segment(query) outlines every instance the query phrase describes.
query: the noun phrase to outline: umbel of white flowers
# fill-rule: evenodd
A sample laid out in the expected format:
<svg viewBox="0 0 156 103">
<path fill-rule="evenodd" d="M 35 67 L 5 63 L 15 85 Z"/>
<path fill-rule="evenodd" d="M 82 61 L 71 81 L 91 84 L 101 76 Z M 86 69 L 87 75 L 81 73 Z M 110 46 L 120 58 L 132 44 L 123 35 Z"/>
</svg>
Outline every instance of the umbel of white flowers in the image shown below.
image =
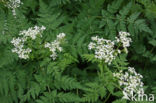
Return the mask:
<svg viewBox="0 0 156 103">
<path fill-rule="evenodd" d="M 119 31 L 119 37 L 114 37 L 116 38 L 115 42 L 120 43 L 121 43 L 123 48 L 125 49 L 126 53 L 128 52 L 127 47 L 131 46 L 130 45 L 130 42 L 132 42 L 132 39 L 128 36 L 130 36 L 130 33 L 121 31 L 120 33 Z"/>
<path fill-rule="evenodd" d="M 121 32 L 123 31 L 119 32 L 119 37 L 116 37 L 116 40 L 113 41 L 101 38 L 100 38 L 97 36 L 91 38 L 91 40 L 94 42 L 90 42 L 88 46 L 88 49 L 91 50 L 93 49 L 95 52 L 95 58 L 102 60 L 103 60 L 110 65 L 113 60 L 114 60 L 117 55 L 121 53 L 121 50 L 117 48 L 115 48 L 115 45 L 117 45 L 118 47 L 119 43 L 121 47 L 122 46 L 126 52 L 127 54 L 128 50 L 127 52 L 127 47 L 129 47 L 130 46 L 131 38 L 127 36 L 130 36 L 130 34 L 126 32 Z"/>
<path fill-rule="evenodd" d="M 19 57 L 19 58 L 24 59 L 28 59 L 29 57 L 29 55 L 32 50 L 29 48 L 25 48 L 24 45 L 25 41 L 26 42 L 28 38 L 31 38 L 32 40 L 36 39 L 37 34 L 38 35 L 42 37 L 41 33 L 42 35 L 42 32 L 46 29 L 43 25 L 42 27 L 34 26 L 36 27 L 32 27 L 27 30 L 24 30 L 19 33 L 19 36 L 21 37 L 13 38 L 11 42 L 14 46 L 14 49 L 13 47 L 12 52 L 17 53 Z"/>
<path fill-rule="evenodd" d="M 123 89 L 123 93 L 124 95 L 123 99 L 128 99 L 130 100 L 133 96 L 135 94 L 142 95 L 144 94 L 143 83 L 141 80 L 143 77 L 143 76 L 136 72 L 134 68 L 132 67 L 128 67 L 128 71 L 124 73 L 123 73 L 122 69 L 121 71 L 117 73 L 113 73 L 113 76 L 117 78 L 120 85 Z"/>
<path fill-rule="evenodd" d="M 95 37 L 93 37 L 91 38 L 93 42 L 90 42 L 89 46 L 88 44 L 88 47 L 90 50 L 93 49 L 95 50 L 95 58 L 102 60 L 103 60 L 107 63 L 110 64 L 115 57 L 114 52 L 115 54 L 114 48 L 113 50 L 114 46 L 114 42 L 110 40 L 105 40 L 107 39 L 100 38 L 97 36 Z"/>
<path fill-rule="evenodd" d="M 66 34 L 64 33 L 59 33 L 61 34 L 57 35 L 57 39 L 50 43 L 47 42 L 45 45 L 45 48 L 49 48 L 49 49 L 52 54 L 49 56 L 54 60 L 55 60 L 57 56 L 57 51 L 60 52 L 62 51 L 62 47 L 60 45 L 63 38 L 64 40 L 64 38 Z"/>
<path fill-rule="evenodd" d="M 5 6 L 8 8 L 12 9 L 12 12 L 15 17 L 16 13 L 15 9 L 19 7 L 20 7 L 21 3 L 22 4 L 21 0 L 9 0 L 7 1 Z"/>
</svg>

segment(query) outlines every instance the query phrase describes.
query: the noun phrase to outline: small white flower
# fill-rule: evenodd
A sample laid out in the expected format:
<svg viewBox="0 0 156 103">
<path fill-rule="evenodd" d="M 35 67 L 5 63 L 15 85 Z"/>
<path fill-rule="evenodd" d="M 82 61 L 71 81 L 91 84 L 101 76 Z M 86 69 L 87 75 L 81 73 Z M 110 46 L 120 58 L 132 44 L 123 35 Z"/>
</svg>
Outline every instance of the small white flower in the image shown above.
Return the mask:
<svg viewBox="0 0 156 103">
<path fill-rule="evenodd" d="M 117 51 L 120 55 L 121 51 L 121 50 L 117 50 Z"/>
<path fill-rule="evenodd" d="M 45 30 L 47 28 L 43 26 L 42 25 L 41 30 Z"/>
<path fill-rule="evenodd" d="M 128 96 L 127 92 L 123 91 L 124 96 L 121 98 L 124 99 L 130 100 Z"/>
<path fill-rule="evenodd" d="M 114 37 L 117 39 L 115 41 L 118 43 L 122 43 L 122 45 L 126 53 L 128 53 L 127 47 L 131 46 L 130 45 L 130 42 L 132 42 L 132 40 L 129 36 L 131 35 L 127 32 L 120 31 L 119 33 L 119 37 Z"/>
<path fill-rule="evenodd" d="M 132 67 L 128 67 L 128 71 L 132 73 L 135 73 L 135 69 Z"/>
<path fill-rule="evenodd" d="M 50 43 L 46 43 L 45 46 L 45 48 L 49 48 L 50 47 Z"/>
<path fill-rule="evenodd" d="M 94 36 L 96 37 L 91 37 L 91 40 L 96 41 L 98 40 L 98 36 Z"/>
<path fill-rule="evenodd" d="M 91 41 L 89 45 L 88 46 L 89 51 L 90 50 L 94 48 L 95 48 L 96 44 L 92 42 Z"/>
<path fill-rule="evenodd" d="M 61 34 L 57 35 L 57 39 L 61 39 L 65 37 L 66 34 L 64 33 L 59 33 Z"/>
<path fill-rule="evenodd" d="M 9 0 L 7 1 L 5 6 L 8 8 L 12 9 L 12 12 L 14 16 L 16 16 L 16 12 L 15 9 L 19 7 L 20 7 L 21 3 L 22 4 L 21 0 Z"/>
<path fill-rule="evenodd" d="M 63 33 L 59 33 L 61 34 L 57 35 L 57 39 L 50 43 L 46 43 L 45 46 L 45 48 L 49 48 L 49 50 L 50 50 L 52 54 L 50 56 L 54 61 L 57 57 L 57 50 L 60 52 L 63 50 L 61 46 L 60 48 L 61 41 L 65 36 L 67 34 Z"/>
</svg>

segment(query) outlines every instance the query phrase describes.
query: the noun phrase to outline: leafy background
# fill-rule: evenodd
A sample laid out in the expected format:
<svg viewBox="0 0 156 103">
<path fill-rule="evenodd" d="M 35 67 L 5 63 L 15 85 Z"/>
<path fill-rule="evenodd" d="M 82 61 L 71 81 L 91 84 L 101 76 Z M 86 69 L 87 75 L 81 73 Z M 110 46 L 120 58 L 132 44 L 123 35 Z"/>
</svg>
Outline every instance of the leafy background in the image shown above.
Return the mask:
<svg viewBox="0 0 156 103">
<path fill-rule="evenodd" d="M 121 99 L 122 95 L 120 90 L 115 86 L 110 72 L 99 74 L 102 67 L 101 63 L 98 66 L 95 59 L 91 56 L 87 46 L 89 43 L 92 36 L 98 35 L 105 38 L 113 40 L 119 31 L 126 31 L 130 33 L 133 41 L 129 50 L 128 55 L 123 55 L 116 60 L 121 67 L 124 67 L 128 65 L 135 67 L 137 72 L 143 75 L 147 94 L 153 93 L 156 94 L 156 69 L 155 71 L 156 63 L 156 24 L 155 20 L 156 16 L 156 0 L 22 0 L 23 4 L 18 8 L 16 10 L 16 19 L 12 14 L 11 10 L 6 8 L 1 0 L 0 3 L 0 99 L 1 103 L 91 103 L 123 103 L 130 102 Z M 17 36 L 20 31 L 35 25 L 44 25 L 46 29 L 43 40 L 49 41 L 54 40 L 59 32 L 63 32 L 67 34 L 66 38 L 68 42 L 65 46 L 65 53 L 59 55 L 59 60 L 53 61 L 49 58 L 45 58 L 41 60 L 34 60 L 30 61 L 20 60 L 17 55 L 11 52 L 12 45 L 10 43 L 11 39 Z M 109 67 L 111 71 L 115 71 L 113 67 Z"/>
</svg>

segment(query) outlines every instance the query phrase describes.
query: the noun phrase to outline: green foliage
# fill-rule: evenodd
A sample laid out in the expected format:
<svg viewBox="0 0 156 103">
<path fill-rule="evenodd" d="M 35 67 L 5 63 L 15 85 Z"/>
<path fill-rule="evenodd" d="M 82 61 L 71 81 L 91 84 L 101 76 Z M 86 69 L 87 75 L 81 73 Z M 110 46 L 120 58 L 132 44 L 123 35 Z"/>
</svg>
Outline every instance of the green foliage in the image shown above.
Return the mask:
<svg viewBox="0 0 156 103">
<path fill-rule="evenodd" d="M 58 93 L 56 92 L 58 91 L 51 91 L 53 92 L 48 93 L 50 92 L 46 92 L 45 91 L 44 96 L 42 96 L 40 100 L 37 100 L 37 103 L 48 103 L 46 102 L 53 103 L 58 102 L 65 103 L 80 102 L 83 100 L 79 99 L 81 98 L 71 93 L 60 93 L 62 92 Z"/>
<path fill-rule="evenodd" d="M 23 4 L 18 8 L 16 8 L 16 16 L 12 15 L 12 10 L 4 6 L 7 0 L 0 0 L 0 103 L 127 103 L 130 101 L 122 99 L 123 94 L 119 85 L 113 76 L 113 73 L 119 70 L 126 70 L 128 65 L 136 67 L 138 72 L 144 76 L 143 80 L 147 88 L 147 94 L 153 93 L 156 94 L 156 83 L 153 82 L 156 80 L 155 70 L 156 64 L 156 21 L 155 23 L 156 15 L 156 2 L 153 0 L 79 0 L 22 0 Z M 114 40 L 119 31 L 126 31 L 130 33 L 133 41 L 127 55 L 123 54 L 119 55 L 112 63 L 112 65 L 106 65 L 103 61 L 96 59 L 92 52 L 88 50 L 88 46 L 91 37 L 96 35 L 107 39 Z M 40 26 L 44 25 L 46 29 L 43 33 L 43 37 L 38 39 L 34 42 L 31 42 L 31 47 L 34 49 L 30 60 L 21 60 L 16 53 L 10 52 L 13 46 L 10 42 L 13 37 L 18 37 L 19 32 L 27 29 L 36 25 Z M 53 60 L 48 56 L 50 52 L 43 48 L 45 43 L 53 41 L 56 39 L 56 35 L 63 32 L 66 34 L 66 40 L 62 45 L 63 51 L 58 54 L 58 59 Z"/>
<path fill-rule="evenodd" d="M 65 17 L 60 15 L 62 14 L 60 10 L 58 10 L 60 9 L 56 7 L 52 7 L 47 5 L 42 1 L 44 0 L 40 0 L 39 5 L 40 6 L 38 15 L 39 19 L 38 17 L 37 20 L 38 24 L 46 26 L 49 31 L 49 29 L 52 30 L 58 29 L 56 28 L 63 23 L 64 20 L 65 22 Z"/>
<path fill-rule="evenodd" d="M 131 2 L 127 3 L 126 5 L 119 10 L 120 5 L 123 3 L 123 0 L 116 0 L 118 1 L 114 1 L 111 5 L 108 5 L 107 10 L 102 10 L 102 20 L 100 24 L 100 28 L 105 28 L 104 33 L 104 34 L 115 37 L 118 31 L 129 31 L 132 35 L 136 34 L 135 35 L 141 32 L 146 32 L 151 33 L 151 31 L 149 27 L 147 25 L 145 21 L 145 19 L 139 18 L 140 13 L 138 11 L 134 12 L 131 12 L 131 7 L 132 9 L 133 3 Z M 113 38 L 111 37 L 110 37 L 111 39 Z M 118 12 L 120 13 L 117 13 Z M 109 35 L 110 34 L 112 35 Z"/>
</svg>

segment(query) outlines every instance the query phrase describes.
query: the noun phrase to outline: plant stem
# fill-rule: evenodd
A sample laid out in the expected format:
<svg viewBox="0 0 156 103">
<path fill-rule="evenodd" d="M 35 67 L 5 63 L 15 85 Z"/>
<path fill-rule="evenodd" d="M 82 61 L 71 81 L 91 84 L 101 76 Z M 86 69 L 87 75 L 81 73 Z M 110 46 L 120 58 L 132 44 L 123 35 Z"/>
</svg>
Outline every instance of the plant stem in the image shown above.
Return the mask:
<svg viewBox="0 0 156 103">
<path fill-rule="evenodd" d="M 104 101 L 103 103 L 106 103 L 108 100 L 111 94 L 110 91 L 107 97 Z"/>
</svg>

